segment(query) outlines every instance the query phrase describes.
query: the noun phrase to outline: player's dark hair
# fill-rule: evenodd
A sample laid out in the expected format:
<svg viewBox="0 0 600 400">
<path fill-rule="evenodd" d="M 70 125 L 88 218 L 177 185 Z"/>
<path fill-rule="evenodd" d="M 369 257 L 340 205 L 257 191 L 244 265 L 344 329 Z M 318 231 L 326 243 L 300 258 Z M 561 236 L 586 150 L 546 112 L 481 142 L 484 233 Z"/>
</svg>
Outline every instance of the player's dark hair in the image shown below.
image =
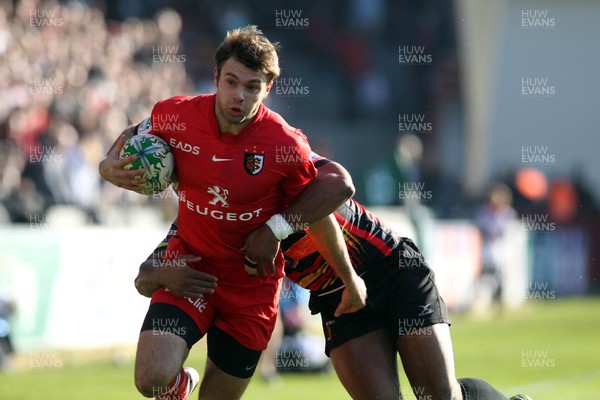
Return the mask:
<svg viewBox="0 0 600 400">
<path fill-rule="evenodd" d="M 277 53 L 279 46 L 279 42 L 271 43 L 255 25 L 249 25 L 244 27 L 228 31 L 224 40 L 215 51 L 214 57 L 218 74 L 220 75 L 222 66 L 229 58 L 233 57 L 242 64 L 248 68 L 265 74 L 267 78 L 267 84 L 271 83 L 274 79 L 280 75 L 279 61 Z"/>
</svg>

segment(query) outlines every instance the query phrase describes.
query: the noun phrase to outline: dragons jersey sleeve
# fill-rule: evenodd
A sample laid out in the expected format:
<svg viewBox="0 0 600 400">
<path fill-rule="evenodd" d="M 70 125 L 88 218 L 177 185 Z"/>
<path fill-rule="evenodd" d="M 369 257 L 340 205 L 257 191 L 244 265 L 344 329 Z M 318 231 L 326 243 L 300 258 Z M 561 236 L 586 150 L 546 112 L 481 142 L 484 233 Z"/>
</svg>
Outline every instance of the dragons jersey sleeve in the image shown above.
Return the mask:
<svg viewBox="0 0 600 400">
<path fill-rule="evenodd" d="M 360 275 L 378 261 L 390 255 L 400 242 L 400 236 L 387 226 L 376 216 L 368 211 L 359 203 L 351 199 L 338 208 L 334 214 L 338 223 L 341 227 L 344 238 L 353 266 Z M 343 284 L 326 261 L 317 251 L 315 246 L 310 237 L 302 231 L 293 234 L 282 242 L 286 263 L 285 270 L 287 276 L 301 286 L 317 293 L 324 293 L 341 288 Z M 317 168 L 331 161 L 312 152 L 311 158 Z"/>
</svg>

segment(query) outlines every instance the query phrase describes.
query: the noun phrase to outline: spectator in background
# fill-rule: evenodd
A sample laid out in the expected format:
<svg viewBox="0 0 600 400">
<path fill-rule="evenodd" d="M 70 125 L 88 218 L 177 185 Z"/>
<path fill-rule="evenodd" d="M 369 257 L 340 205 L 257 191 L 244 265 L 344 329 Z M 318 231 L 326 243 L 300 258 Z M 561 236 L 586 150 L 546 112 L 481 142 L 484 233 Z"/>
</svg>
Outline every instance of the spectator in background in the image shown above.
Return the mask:
<svg viewBox="0 0 600 400">
<path fill-rule="evenodd" d="M 549 190 L 548 208 L 550 219 L 560 224 L 569 224 L 575 221 L 577 215 L 579 202 L 577 192 L 573 184 L 568 179 L 561 178 L 552 180 Z"/>
<path fill-rule="evenodd" d="M 423 155 L 423 148 L 421 139 L 414 134 L 402 134 L 397 137 L 396 145 L 392 154 L 375 165 L 364 174 L 364 193 L 368 205 L 403 205 L 415 232 L 415 241 L 426 251 L 426 245 L 424 235 L 424 222 L 430 218 L 430 212 L 424 207 L 423 202 L 431 200 L 431 191 L 426 188 L 421 172 L 421 162 Z"/>
<path fill-rule="evenodd" d="M 421 140 L 415 134 L 404 134 L 397 137 L 396 144 L 394 151 L 391 155 L 383 159 L 372 167 L 365 173 L 364 180 L 365 193 L 368 205 L 399 205 L 404 203 L 399 195 L 399 185 L 408 182 L 419 182 L 420 178 L 420 160 L 422 159 L 423 151 Z"/>
<path fill-rule="evenodd" d="M 510 188 L 503 183 L 495 183 L 489 191 L 485 202 L 477 211 L 474 219 L 482 235 L 482 273 L 478 282 L 477 293 L 481 304 L 488 304 L 493 300 L 499 300 L 502 293 L 502 270 L 509 261 L 511 250 L 506 241 L 509 225 L 517 219 L 517 213 L 512 207 L 512 194 Z"/>
</svg>

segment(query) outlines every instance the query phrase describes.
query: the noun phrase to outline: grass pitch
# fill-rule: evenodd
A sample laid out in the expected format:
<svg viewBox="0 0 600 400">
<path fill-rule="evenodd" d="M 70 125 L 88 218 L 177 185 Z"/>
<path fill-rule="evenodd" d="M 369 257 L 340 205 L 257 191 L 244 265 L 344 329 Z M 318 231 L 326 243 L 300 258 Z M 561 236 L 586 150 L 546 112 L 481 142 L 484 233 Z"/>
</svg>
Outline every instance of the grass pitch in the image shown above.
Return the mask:
<svg viewBox="0 0 600 400">
<path fill-rule="evenodd" d="M 479 377 L 485 379 L 509 397 L 518 392 L 529 394 L 536 400 L 549 399 L 596 400 L 600 390 L 600 298 L 580 298 L 531 302 L 521 309 L 508 311 L 491 311 L 483 316 L 452 315 L 452 331 L 457 373 L 458 377 Z M 54 363 L 46 366 L 27 365 L 9 374 L 0 374 L 0 400 L 23 400 L 43 398 L 47 400 L 69 400 L 74 399 L 101 400 L 142 399 L 133 386 L 133 360 L 126 360 L 119 368 L 110 362 L 82 362 L 57 352 Z M 288 400 L 349 399 L 334 373 L 326 374 L 285 374 L 279 384 L 270 386 L 255 377 L 244 397 L 249 400 L 283 399 Z M 186 365 L 192 365 L 202 372 L 204 348 L 194 349 Z M 401 374 L 402 392 L 406 400 L 415 398 L 408 390 L 406 378 Z"/>
</svg>

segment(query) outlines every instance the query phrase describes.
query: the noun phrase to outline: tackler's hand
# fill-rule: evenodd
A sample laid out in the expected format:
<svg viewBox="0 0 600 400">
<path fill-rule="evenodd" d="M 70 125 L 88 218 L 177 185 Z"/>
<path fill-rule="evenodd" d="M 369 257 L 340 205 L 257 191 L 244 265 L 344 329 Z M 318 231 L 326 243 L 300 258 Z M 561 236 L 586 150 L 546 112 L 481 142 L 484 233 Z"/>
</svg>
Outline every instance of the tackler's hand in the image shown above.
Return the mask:
<svg viewBox="0 0 600 400">
<path fill-rule="evenodd" d="M 256 275 L 264 276 L 275 273 L 275 259 L 278 253 L 280 246 L 280 241 L 274 235 L 272 231 L 267 225 L 263 225 L 262 227 L 250 233 L 241 249 L 246 255 L 245 270 L 250 273 L 254 265 L 256 268 Z"/>
</svg>

